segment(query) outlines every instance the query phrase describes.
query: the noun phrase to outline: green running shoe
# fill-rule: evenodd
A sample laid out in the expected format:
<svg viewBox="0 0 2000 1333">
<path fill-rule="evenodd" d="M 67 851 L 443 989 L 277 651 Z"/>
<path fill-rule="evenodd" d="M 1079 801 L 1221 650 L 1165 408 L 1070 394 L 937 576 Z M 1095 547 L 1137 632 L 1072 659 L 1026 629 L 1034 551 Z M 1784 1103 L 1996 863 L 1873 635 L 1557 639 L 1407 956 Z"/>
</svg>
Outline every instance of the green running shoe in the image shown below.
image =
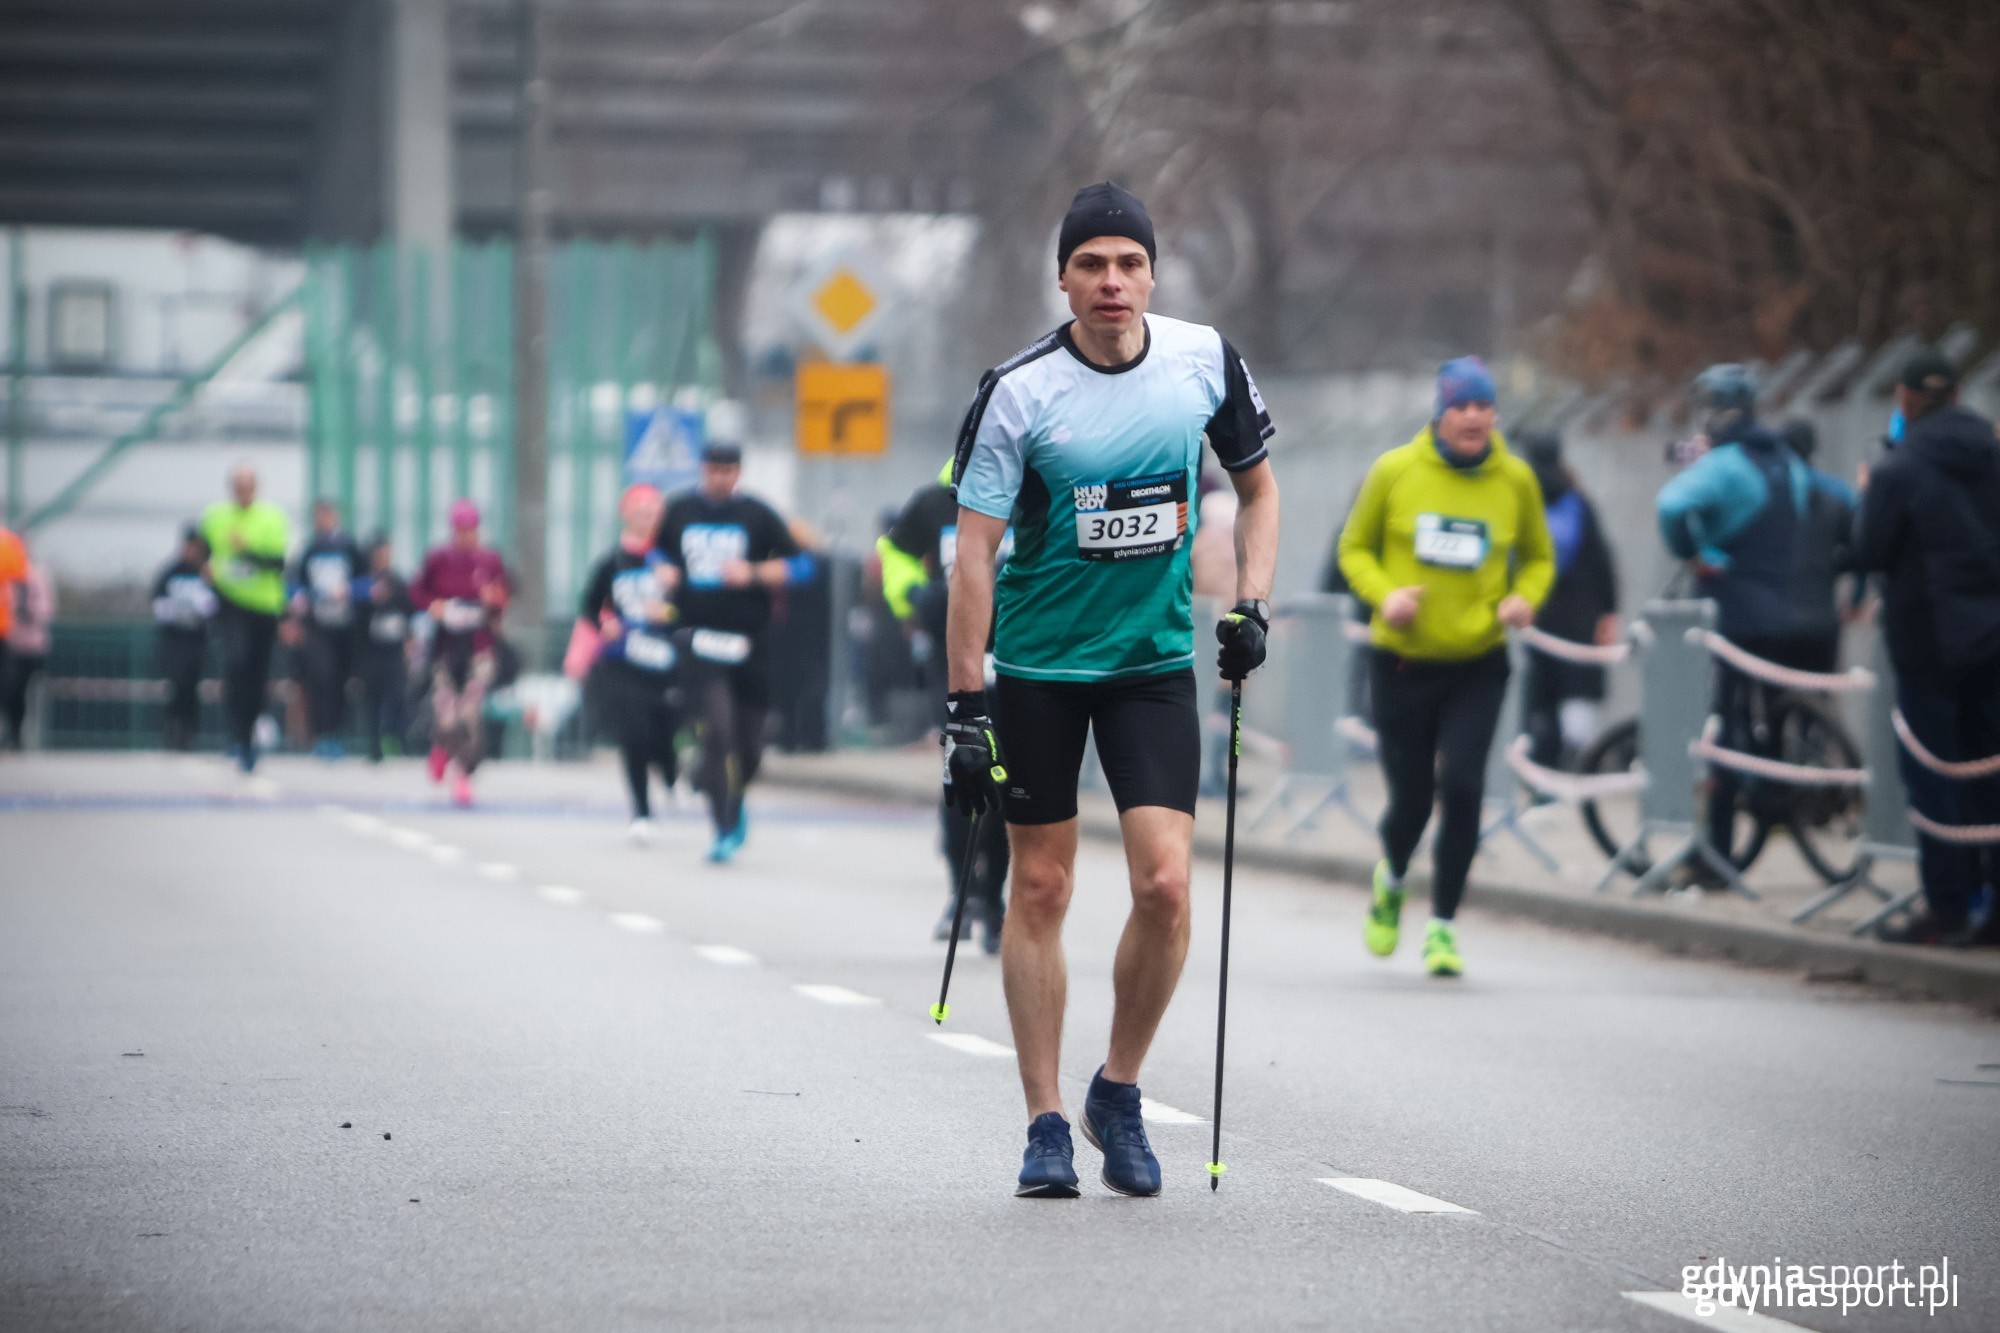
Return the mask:
<svg viewBox="0 0 2000 1333">
<path fill-rule="evenodd" d="M 1364 933 L 1365 944 L 1370 952 L 1379 957 L 1387 957 L 1395 951 L 1399 938 L 1399 922 L 1405 891 L 1391 882 L 1388 864 L 1385 859 L 1378 862 L 1374 872 L 1373 899 Z"/>
<path fill-rule="evenodd" d="M 1431 975 L 1441 977 L 1456 977 L 1462 975 L 1463 963 L 1458 952 L 1453 928 L 1448 923 L 1432 921 L 1427 928 L 1423 952 L 1424 966 Z"/>
</svg>

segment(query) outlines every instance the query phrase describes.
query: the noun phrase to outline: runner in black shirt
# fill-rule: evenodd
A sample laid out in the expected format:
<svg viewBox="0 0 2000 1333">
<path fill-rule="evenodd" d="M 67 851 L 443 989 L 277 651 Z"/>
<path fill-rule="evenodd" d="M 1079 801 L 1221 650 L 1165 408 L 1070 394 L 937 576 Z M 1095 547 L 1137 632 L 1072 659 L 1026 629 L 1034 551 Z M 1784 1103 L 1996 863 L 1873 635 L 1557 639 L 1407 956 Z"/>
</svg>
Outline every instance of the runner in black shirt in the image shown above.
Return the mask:
<svg viewBox="0 0 2000 1333">
<path fill-rule="evenodd" d="M 158 635 L 161 668 L 168 687 L 164 721 L 165 741 L 169 750 L 192 750 L 200 728 L 199 684 L 206 655 L 209 624 L 218 609 L 218 598 L 206 574 L 211 551 L 197 526 L 190 524 L 184 531 L 178 557 L 161 571 L 152 587 L 152 604 Z"/>
<path fill-rule="evenodd" d="M 359 617 L 356 606 L 356 583 L 367 575 L 367 562 L 353 538 L 340 527 L 338 508 L 328 499 L 315 501 L 312 512 L 313 533 L 290 570 L 291 610 L 302 632 L 298 643 L 313 752 L 323 758 L 340 758 L 344 752 L 339 738 L 345 721 L 348 680 L 353 673 Z"/>
<path fill-rule="evenodd" d="M 627 489 L 619 507 L 623 530 L 617 545 L 595 565 L 580 602 L 579 616 L 601 640 L 589 678 L 602 721 L 619 746 L 632 808 L 630 834 L 635 842 L 649 842 L 655 829 L 648 791 L 650 768 L 657 767 L 665 786 L 671 790 L 679 773 L 674 743 L 678 723 L 674 697 L 676 649 L 668 637 L 673 614 L 652 567 L 660 562 L 650 549 L 664 505 L 656 488 L 637 484 Z"/>
<path fill-rule="evenodd" d="M 380 762 L 385 753 L 401 755 L 408 726 L 407 654 L 414 608 L 405 579 L 392 568 L 392 549 L 387 535 L 377 534 L 366 549 L 368 576 L 355 583 L 355 596 L 360 616 L 356 652 L 356 672 L 362 687 L 363 729 L 371 762 Z"/>
<path fill-rule="evenodd" d="M 890 530 L 876 543 L 883 562 L 884 595 L 893 613 L 929 642 L 937 679 L 926 681 L 935 691 L 940 726 L 944 720 L 943 646 L 947 613 L 947 591 L 956 550 L 958 503 L 949 486 L 940 482 L 920 487 L 909 499 Z M 960 938 L 968 938 L 976 919 L 983 928 L 982 947 L 987 954 L 998 954 L 1004 919 L 1003 890 L 1010 864 L 1004 819 L 983 819 L 967 892 L 972 911 L 965 915 Z M 940 833 L 950 883 L 943 914 L 933 931 L 934 940 L 948 940 L 956 915 L 957 880 L 973 829 L 972 819 L 947 800 L 940 802 Z"/>
<path fill-rule="evenodd" d="M 781 518 L 764 502 L 735 491 L 741 475 L 741 451 L 733 444 L 712 444 L 704 452 L 699 489 L 675 497 L 668 505 L 655 539 L 661 585 L 674 595 L 680 628 L 675 635 L 689 708 L 703 722 L 700 782 L 711 808 L 715 838 L 708 855 L 711 862 L 727 862 L 741 846 L 745 835 L 743 793 L 760 765 L 769 700 L 769 675 L 763 635 L 771 616 L 771 589 L 810 577 L 811 557 L 802 553 Z"/>
</svg>

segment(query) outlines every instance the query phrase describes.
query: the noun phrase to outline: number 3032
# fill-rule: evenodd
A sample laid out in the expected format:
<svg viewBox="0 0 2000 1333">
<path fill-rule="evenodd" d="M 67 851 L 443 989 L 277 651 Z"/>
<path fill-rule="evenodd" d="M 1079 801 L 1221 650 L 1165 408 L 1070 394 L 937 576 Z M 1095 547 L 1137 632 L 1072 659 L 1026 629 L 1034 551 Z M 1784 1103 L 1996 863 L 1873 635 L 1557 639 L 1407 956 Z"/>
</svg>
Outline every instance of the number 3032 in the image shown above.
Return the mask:
<svg viewBox="0 0 2000 1333">
<path fill-rule="evenodd" d="M 1097 517 L 1089 519 L 1088 539 L 1092 541 L 1117 540 L 1153 535 L 1157 533 L 1160 515 L 1156 512 L 1151 512 L 1141 515 Z"/>
</svg>

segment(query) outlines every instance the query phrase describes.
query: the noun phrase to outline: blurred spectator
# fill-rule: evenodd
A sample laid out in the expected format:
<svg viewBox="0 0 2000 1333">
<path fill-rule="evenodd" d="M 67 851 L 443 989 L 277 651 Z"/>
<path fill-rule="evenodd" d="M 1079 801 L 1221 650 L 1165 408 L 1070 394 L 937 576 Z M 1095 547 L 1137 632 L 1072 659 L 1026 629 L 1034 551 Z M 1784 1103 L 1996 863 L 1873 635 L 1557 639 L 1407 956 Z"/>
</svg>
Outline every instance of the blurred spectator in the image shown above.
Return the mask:
<svg viewBox="0 0 2000 1333">
<path fill-rule="evenodd" d="M 366 550 L 367 574 L 354 588 L 360 619 L 356 650 L 356 673 L 360 679 L 363 732 L 370 762 L 380 762 L 384 755 L 401 755 L 408 727 L 408 696 L 407 669 L 413 607 L 406 581 L 393 569 L 393 552 L 387 535 L 376 535 Z"/>
<path fill-rule="evenodd" d="M 888 730 L 890 743 L 903 743 L 916 738 L 928 724 L 932 710 L 929 695 L 920 693 L 923 678 L 909 637 L 889 598 L 896 592 L 906 599 L 911 589 L 906 580 L 906 565 L 892 554 L 885 560 L 879 538 L 889 536 L 900 515 L 892 510 L 879 515 L 877 547 L 864 562 L 863 607 L 865 618 L 863 645 L 863 691 L 867 720 L 872 726 Z"/>
<path fill-rule="evenodd" d="M 164 723 L 165 743 L 169 749 L 184 751 L 194 748 L 200 727 L 199 687 L 206 654 L 209 625 L 218 610 L 218 599 L 207 575 L 211 552 L 197 525 L 185 527 L 177 556 L 161 570 L 152 587 L 152 608 L 157 629 L 160 664 L 167 687 Z"/>
<path fill-rule="evenodd" d="M 1359 642 L 1349 644 L 1350 666 L 1347 674 L 1345 707 L 1347 714 L 1366 722 L 1371 722 L 1370 680 L 1372 673 L 1372 644 Z M 1354 594 L 1339 560 L 1339 540 L 1342 528 L 1337 525 L 1320 582 L 1320 589 L 1323 593 L 1349 596 L 1351 604 L 1350 619 L 1364 626 L 1371 620 L 1372 608 Z M 1360 493 L 1358 485 L 1341 514 L 1351 513 Z"/>
<path fill-rule="evenodd" d="M 818 533 L 803 519 L 793 518 L 788 525 L 794 542 L 802 551 L 815 556 L 810 575 L 801 582 L 790 583 L 774 592 L 772 640 L 774 743 L 789 752 L 819 752 L 828 749 L 828 698 L 831 687 L 832 619 L 832 564 L 819 556 L 823 543 Z"/>
<path fill-rule="evenodd" d="M 1563 457 L 1561 439 L 1554 434 L 1522 433 L 1517 442 L 1541 487 L 1557 572 L 1553 588 L 1536 616 L 1537 629 L 1579 644 L 1612 644 L 1618 636 L 1618 586 L 1615 564 L 1594 506 L 1581 490 Z M 1568 662 L 1531 650 L 1527 655 L 1522 715 L 1534 762 L 1549 767 L 1565 767 L 1595 733 L 1595 704 L 1605 697 L 1605 673 L 1602 667 Z"/>
<path fill-rule="evenodd" d="M 210 549 L 209 579 L 220 599 L 216 624 L 222 646 L 224 696 L 230 751 L 246 774 L 254 768 L 257 758 L 256 722 L 264 707 L 274 642 L 287 601 L 284 578 L 285 554 L 289 542 L 288 523 L 280 508 L 257 499 L 258 475 L 249 464 L 238 464 L 229 474 L 230 498 L 210 505 L 202 516 L 201 529 Z"/>
<path fill-rule="evenodd" d="M 339 738 L 345 723 L 348 683 L 353 674 L 358 625 L 355 586 L 367 573 L 366 561 L 352 537 L 340 528 L 339 510 L 331 500 L 319 499 L 312 505 L 312 534 L 295 561 L 290 577 L 291 610 L 300 630 L 297 649 L 308 727 L 314 753 L 325 759 L 340 758 L 344 752 Z"/>
<path fill-rule="evenodd" d="M 30 687 L 47 662 L 50 644 L 50 630 L 56 611 L 56 594 L 52 578 L 46 566 L 34 562 L 23 544 L 26 567 L 23 579 L 15 585 L 12 623 L 5 636 L 5 657 L 0 662 L 0 723 L 4 723 L 4 744 L 17 751 L 23 747 L 23 732 Z"/>
<path fill-rule="evenodd" d="M 1699 596 L 1716 601 L 1719 633 L 1755 656 L 1798 670 L 1829 673 L 1837 665 L 1840 623 L 1834 592 L 1851 493 L 1802 461 L 1776 432 L 1755 419 L 1756 387 L 1746 368 L 1726 363 L 1711 367 L 1697 378 L 1692 391 L 1705 436 L 1714 446 L 1665 485 L 1657 499 L 1658 528 L 1670 553 L 1691 563 Z M 1715 669 L 1714 712 L 1722 721 L 1721 745 L 1771 758 L 1775 740 L 1753 722 L 1758 700 L 1774 689 L 1719 660 Z M 1709 839 L 1720 855 L 1731 856 L 1741 779 L 1723 767 L 1710 775 L 1707 817 Z M 1722 887 L 1719 879 L 1702 867 L 1693 876 L 1704 887 Z"/>
<path fill-rule="evenodd" d="M 28 563 L 25 545 L 17 535 L 5 527 L 0 527 L 0 676 L 4 676 L 8 651 L 5 641 L 11 629 L 16 600 L 15 586 L 27 577 Z"/>
<path fill-rule="evenodd" d="M 1858 571 L 1884 573 L 1885 637 L 1896 676 L 1897 704 L 1914 737 L 1934 756 L 1960 763 L 2000 753 L 2000 449 L 1992 423 L 1957 405 L 1958 373 L 1946 357 L 1927 348 L 1907 362 L 1895 395 L 1905 425 L 1903 442 L 1865 481 L 1851 562 Z M 1970 913 L 1981 887 L 2000 887 L 2000 847 L 1950 843 L 1919 832 L 1917 850 L 1926 906 L 1903 925 L 1883 927 L 1883 938 L 1919 944 L 2000 943 L 2000 922 L 1993 913 L 1976 923 Z M 1913 811 L 1942 826 L 2000 826 L 2000 776 L 1959 782 L 1935 773 L 1902 750 L 1898 760 Z"/>
</svg>

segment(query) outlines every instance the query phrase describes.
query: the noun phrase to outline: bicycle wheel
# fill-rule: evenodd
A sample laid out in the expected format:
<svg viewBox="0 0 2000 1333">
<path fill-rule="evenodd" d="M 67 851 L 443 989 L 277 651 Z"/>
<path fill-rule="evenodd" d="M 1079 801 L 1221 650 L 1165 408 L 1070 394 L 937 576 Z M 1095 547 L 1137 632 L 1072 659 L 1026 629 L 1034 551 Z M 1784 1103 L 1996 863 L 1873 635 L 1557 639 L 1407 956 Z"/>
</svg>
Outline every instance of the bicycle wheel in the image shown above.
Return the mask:
<svg viewBox="0 0 2000 1333">
<path fill-rule="evenodd" d="M 1851 877 L 1860 862 L 1865 834 L 1865 793 L 1859 786 L 1802 786 L 1795 788 L 1785 819 L 1803 858 L 1829 885 Z M 1787 762 L 1825 768 L 1860 768 L 1863 762 L 1857 746 L 1835 715 L 1815 699 L 1788 694 L 1775 702 L 1772 721 L 1780 758 Z"/>
<path fill-rule="evenodd" d="M 1607 857 L 1615 857 L 1638 831 L 1640 816 L 1637 796 L 1580 801 L 1577 807 L 1591 836 Z M 1606 729 L 1578 756 L 1577 772 L 1587 775 L 1627 772 L 1640 754 L 1638 719 L 1627 719 Z M 1740 872 L 1755 862 L 1766 845 L 1773 819 L 1757 808 L 1747 784 L 1739 793 L 1731 844 L 1726 854 Z M 1633 855 L 1629 869 L 1641 876 L 1651 867 L 1650 858 L 1642 852 Z"/>
<path fill-rule="evenodd" d="M 1638 798 L 1621 796 L 1597 800 L 1580 800 L 1578 810 L 1590 835 L 1607 857 L 1615 857 L 1637 832 L 1639 825 Z M 1579 754 L 1575 770 L 1584 775 L 1626 773 L 1638 756 L 1638 720 L 1632 717 L 1605 729 Z M 1632 872 L 1643 875 L 1651 863 L 1641 851 L 1633 856 Z"/>
</svg>

